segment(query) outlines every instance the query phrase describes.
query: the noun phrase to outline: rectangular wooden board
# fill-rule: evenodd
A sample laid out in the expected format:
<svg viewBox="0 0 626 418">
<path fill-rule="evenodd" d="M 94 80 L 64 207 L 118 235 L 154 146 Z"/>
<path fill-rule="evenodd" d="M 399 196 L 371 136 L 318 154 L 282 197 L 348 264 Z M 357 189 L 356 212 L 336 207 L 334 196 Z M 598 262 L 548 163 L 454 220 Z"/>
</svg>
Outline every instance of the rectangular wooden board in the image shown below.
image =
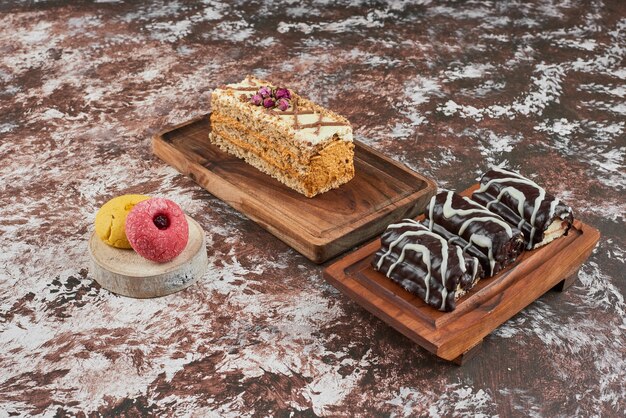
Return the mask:
<svg viewBox="0 0 626 418">
<path fill-rule="evenodd" d="M 154 154 L 184 174 L 187 175 L 212 194 L 244 214 L 308 258 L 317 263 L 321 263 L 381 233 L 389 223 L 402 218 L 413 217 L 423 209 L 436 190 L 434 181 L 411 170 L 405 166 L 386 157 L 377 151 L 355 140 L 355 178 L 338 188 L 312 198 L 305 197 L 237 158 L 224 152 L 209 142 L 208 136 L 210 129 L 209 114 L 200 118 L 177 126 L 155 135 L 152 142 Z"/>
<path fill-rule="evenodd" d="M 524 252 L 514 263 L 493 277 L 479 281 L 476 286 L 460 299 L 455 310 L 451 312 L 441 312 L 427 305 L 423 301 L 383 275 L 371 266 L 374 254 L 380 249 L 381 243 L 379 238 L 333 263 L 324 272 L 325 279 L 369 311 L 418 344 L 441 358 L 459 363 L 475 354 L 484 337 L 549 290 L 556 287 L 562 290 L 572 283 L 572 279 L 582 263 L 588 258 L 600 237 L 599 231 L 575 219 L 573 227 L 568 234 L 538 249 Z M 476 185 L 460 194 L 468 196 L 479 186 Z"/>
</svg>

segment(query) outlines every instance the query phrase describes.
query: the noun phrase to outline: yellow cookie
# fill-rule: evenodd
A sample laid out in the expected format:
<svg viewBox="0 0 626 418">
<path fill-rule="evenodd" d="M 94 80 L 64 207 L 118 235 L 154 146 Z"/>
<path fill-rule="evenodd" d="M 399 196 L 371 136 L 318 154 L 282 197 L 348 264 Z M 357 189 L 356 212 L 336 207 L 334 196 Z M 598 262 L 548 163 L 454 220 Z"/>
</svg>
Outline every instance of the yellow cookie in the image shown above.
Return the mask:
<svg viewBox="0 0 626 418">
<path fill-rule="evenodd" d="M 128 249 L 132 248 L 127 239 L 125 229 L 126 218 L 128 214 L 137 203 L 151 198 L 145 195 L 130 194 L 116 197 L 110 200 L 101 207 L 95 217 L 95 229 L 96 233 L 105 243 L 114 247 Z"/>
</svg>

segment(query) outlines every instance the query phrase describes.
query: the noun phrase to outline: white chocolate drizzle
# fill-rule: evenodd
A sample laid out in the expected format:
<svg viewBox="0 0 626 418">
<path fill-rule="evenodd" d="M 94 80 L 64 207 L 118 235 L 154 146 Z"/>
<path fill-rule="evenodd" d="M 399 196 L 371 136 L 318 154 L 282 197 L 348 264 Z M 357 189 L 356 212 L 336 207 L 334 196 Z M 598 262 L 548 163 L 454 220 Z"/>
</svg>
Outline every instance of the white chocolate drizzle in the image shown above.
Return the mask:
<svg viewBox="0 0 626 418">
<path fill-rule="evenodd" d="M 511 226 L 498 216 L 483 206 L 473 201 L 466 197 L 462 196 L 463 200 L 475 208 L 469 209 L 452 208 L 453 191 L 448 191 L 443 205 L 442 212 L 443 216 L 449 219 L 455 216 L 467 216 L 471 218 L 465 220 L 461 226 L 457 235 L 461 236 L 470 225 L 476 222 L 493 222 L 503 227 L 509 238 L 513 238 L 513 232 Z M 486 248 L 490 266 L 490 275 L 492 275 L 495 269 L 496 262 L 493 251 L 493 243 L 491 238 L 483 234 L 472 233 L 467 240 L 467 243 L 463 249 L 465 251 L 473 244 L 483 248 Z M 435 224 L 433 217 L 436 195 L 431 198 L 429 209 L 429 228 L 431 232 Z M 488 216 L 476 216 L 482 214 Z"/>
<path fill-rule="evenodd" d="M 420 223 L 410 219 L 406 219 L 399 223 L 389 225 L 388 229 L 396 229 L 408 226 L 415 226 L 421 229 L 405 231 L 389 244 L 387 251 L 381 255 L 375 267 L 380 270 L 385 260 L 392 252 L 395 247 L 404 239 L 409 237 L 428 236 L 437 239 L 441 245 L 441 263 L 440 267 L 441 279 L 441 292 L 442 302 L 439 310 L 445 310 L 448 293 L 447 284 L 449 273 L 448 269 L 449 261 L 449 246 L 447 240 L 439 235 L 431 231 Z M 414 251 L 422 255 L 422 261 L 426 266 L 427 270 L 427 274 L 423 279 L 426 291 L 424 300 L 428 304 L 430 296 L 430 281 L 432 277 L 432 255 L 430 251 L 426 246 L 416 243 L 407 243 L 403 247 L 397 259 L 388 269 L 385 274 L 388 278 L 398 264 L 404 261 L 407 251 Z M 453 244 L 456 248 L 457 263 L 460 267 L 462 272 L 466 272 L 465 260 L 462 249 L 458 246 Z M 472 257 L 474 264 L 472 279 L 475 279 L 478 267 L 478 259 Z"/>
<path fill-rule="evenodd" d="M 502 197 L 506 194 L 517 201 L 517 211 L 521 219 L 517 226 L 521 229 L 524 224 L 530 225 L 530 233 L 527 245 L 527 249 L 532 249 L 535 235 L 538 228 L 536 221 L 539 210 L 546 197 L 546 190 L 531 180 L 523 177 L 517 173 L 497 167 L 493 167 L 490 169 L 506 176 L 505 177 L 491 179 L 487 182 L 481 185 L 479 189 L 474 193 L 484 193 L 493 184 L 510 183 L 526 185 L 536 190 L 537 194 L 532 208 L 532 212 L 529 221 L 527 221 L 524 212 L 524 207 L 526 203 L 526 195 L 520 190 L 512 186 L 504 187 L 498 194 L 495 199 L 490 200 L 485 206 L 489 208 L 496 203 L 500 203 Z M 560 201 L 557 197 L 551 203 L 548 216 L 548 220 L 553 218 L 558 204 Z M 571 208 L 569 208 L 568 215 L 571 211 Z"/>
</svg>

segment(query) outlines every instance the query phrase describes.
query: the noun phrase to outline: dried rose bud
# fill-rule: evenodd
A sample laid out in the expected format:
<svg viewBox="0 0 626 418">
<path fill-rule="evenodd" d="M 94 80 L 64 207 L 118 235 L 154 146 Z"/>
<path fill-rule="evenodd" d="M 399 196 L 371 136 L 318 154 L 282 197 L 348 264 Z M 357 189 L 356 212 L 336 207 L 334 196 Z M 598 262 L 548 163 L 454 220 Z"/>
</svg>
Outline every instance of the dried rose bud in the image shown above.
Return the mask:
<svg viewBox="0 0 626 418">
<path fill-rule="evenodd" d="M 258 94 L 262 96 L 263 98 L 267 98 L 271 96 L 272 92 L 270 88 L 266 86 L 262 86 L 258 91 Z"/>
<path fill-rule="evenodd" d="M 257 93 L 250 98 L 250 102 L 255 105 L 261 105 L 263 101 L 263 99 L 261 95 Z"/>
<path fill-rule="evenodd" d="M 291 99 L 291 95 L 288 89 L 284 88 L 277 88 L 275 92 L 275 98 L 278 99 Z"/>
<path fill-rule="evenodd" d="M 266 108 L 273 108 L 275 105 L 275 101 L 271 98 L 266 98 L 263 102 L 263 106 Z"/>
<path fill-rule="evenodd" d="M 278 108 L 282 111 L 284 111 L 288 109 L 290 105 L 288 100 L 283 98 L 282 98 L 278 100 L 277 104 Z"/>
</svg>

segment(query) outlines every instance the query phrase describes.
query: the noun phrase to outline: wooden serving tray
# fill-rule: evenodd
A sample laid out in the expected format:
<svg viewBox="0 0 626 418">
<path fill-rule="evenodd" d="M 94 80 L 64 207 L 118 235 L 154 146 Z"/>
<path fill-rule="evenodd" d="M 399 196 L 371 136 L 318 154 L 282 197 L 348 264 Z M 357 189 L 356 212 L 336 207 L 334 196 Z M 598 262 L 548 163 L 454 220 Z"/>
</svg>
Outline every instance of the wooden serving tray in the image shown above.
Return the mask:
<svg viewBox="0 0 626 418">
<path fill-rule="evenodd" d="M 446 360 L 461 364 L 476 354 L 484 337 L 542 295 L 550 289 L 563 290 L 570 286 L 577 278 L 576 273 L 583 262 L 587 259 L 600 237 L 600 232 L 576 219 L 568 235 L 538 249 L 523 252 L 516 262 L 493 277 L 479 281 L 477 285 L 457 302 L 457 308 L 451 312 L 441 312 L 427 305 L 418 297 L 408 292 L 376 270 L 370 265 L 374 255 L 381 245 L 380 239 L 375 240 L 329 266 L 324 272 L 325 279 L 366 309 L 427 350 Z M 460 194 L 468 196 L 479 186 L 476 185 Z"/>
<path fill-rule="evenodd" d="M 187 122 L 155 135 L 152 142 L 155 154 L 182 173 L 190 177 L 209 192 L 244 214 L 308 258 L 317 263 L 321 263 L 353 247 L 382 232 L 388 224 L 402 218 L 416 216 L 425 206 L 437 189 L 433 181 L 386 157 L 375 150 L 355 140 L 355 177 L 345 185 L 312 198 L 308 198 L 296 192 L 241 160 L 224 152 L 209 142 L 208 136 L 210 129 L 209 114 L 198 119 Z"/>
</svg>

